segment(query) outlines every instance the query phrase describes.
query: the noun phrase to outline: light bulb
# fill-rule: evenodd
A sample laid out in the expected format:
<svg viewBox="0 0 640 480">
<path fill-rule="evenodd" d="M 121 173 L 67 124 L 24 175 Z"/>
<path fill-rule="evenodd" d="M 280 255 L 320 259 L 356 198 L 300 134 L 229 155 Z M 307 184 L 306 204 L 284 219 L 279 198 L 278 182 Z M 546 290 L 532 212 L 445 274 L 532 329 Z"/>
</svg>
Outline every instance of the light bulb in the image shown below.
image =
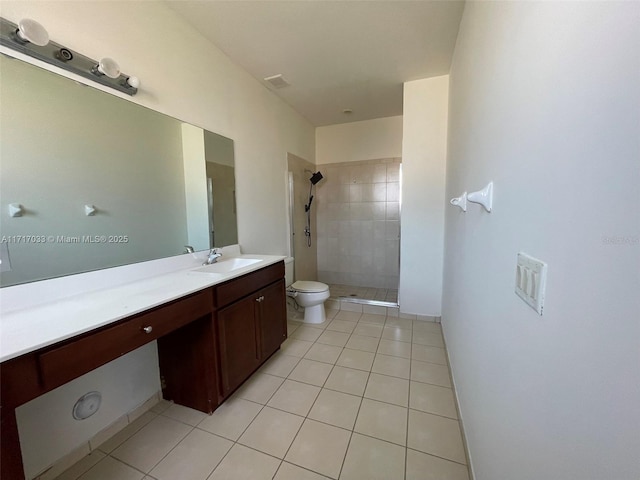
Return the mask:
<svg viewBox="0 0 640 480">
<path fill-rule="evenodd" d="M 29 42 L 39 46 L 46 46 L 49 42 L 49 37 L 48 33 L 44 27 L 36 21 L 31 19 L 22 19 L 18 25 L 18 29 L 16 32 L 17 37 L 24 42 Z"/>
<path fill-rule="evenodd" d="M 127 85 L 133 88 L 138 89 L 140 86 L 140 82 L 139 78 L 134 76 L 129 76 L 126 81 Z"/>
<path fill-rule="evenodd" d="M 101 59 L 98 65 L 94 68 L 94 72 L 97 71 L 99 75 L 105 75 L 110 78 L 117 79 L 120 75 L 120 69 L 118 64 L 113 59 L 105 57 L 106 58 Z"/>
</svg>

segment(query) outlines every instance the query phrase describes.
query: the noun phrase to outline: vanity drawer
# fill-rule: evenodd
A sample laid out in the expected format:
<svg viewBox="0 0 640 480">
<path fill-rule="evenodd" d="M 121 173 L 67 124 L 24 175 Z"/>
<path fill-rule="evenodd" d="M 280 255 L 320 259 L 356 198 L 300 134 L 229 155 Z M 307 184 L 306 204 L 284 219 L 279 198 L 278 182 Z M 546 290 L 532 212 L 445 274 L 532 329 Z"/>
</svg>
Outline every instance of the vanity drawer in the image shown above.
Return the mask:
<svg viewBox="0 0 640 480">
<path fill-rule="evenodd" d="M 109 362 L 135 349 L 212 312 L 213 308 L 212 291 L 209 289 L 142 314 L 132 317 L 113 326 L 104 328 L 67 341 L 38 355 L 38 360 L 43 386 L 47 389 L 54 388 Z"/>
<path fill-rule="evenodd" d="M 215 291 L 216 304 L 218 308 L 223 307 L 240 299 L 276 281 L 283 279 L 285 271 L 283 261 L 274 264 L 216 286 Z"/>
</svg>

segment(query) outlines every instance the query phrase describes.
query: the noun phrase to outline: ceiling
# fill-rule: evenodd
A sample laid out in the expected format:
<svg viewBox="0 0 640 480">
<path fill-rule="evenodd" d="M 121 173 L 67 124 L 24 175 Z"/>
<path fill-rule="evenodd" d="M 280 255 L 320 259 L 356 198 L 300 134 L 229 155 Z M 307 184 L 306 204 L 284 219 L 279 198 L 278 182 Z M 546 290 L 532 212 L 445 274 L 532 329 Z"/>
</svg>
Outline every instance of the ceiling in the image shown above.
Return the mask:
<svg viewBox="0 0 640 480">
<path fill-rule="evenodd" d="M 169 7 L 184 18 L 233 60 L 285 101 L 314 125 L 320 126 L 401 115 L 403 82 L 448 74 L 464 5 L 464 1 L 448 0 L 397 1 L 393 0 L 365 1 L 327 1 L 319 0 L 205 1 L 182 0 L 167 2 Z M 262 79 L 281 73 L 290 86 L 276 89 Z M 344 114 L 344 109 L 351 109 L 354 113 Z"/>
</svg>

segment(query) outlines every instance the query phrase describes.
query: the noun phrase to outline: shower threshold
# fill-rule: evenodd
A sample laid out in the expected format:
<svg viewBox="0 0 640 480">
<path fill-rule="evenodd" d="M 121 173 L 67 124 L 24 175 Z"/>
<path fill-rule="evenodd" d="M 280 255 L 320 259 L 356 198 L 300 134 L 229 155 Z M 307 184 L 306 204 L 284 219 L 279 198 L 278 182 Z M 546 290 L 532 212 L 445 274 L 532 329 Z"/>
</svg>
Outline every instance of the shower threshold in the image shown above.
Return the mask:
<svg viewBox="0 0 640 480">
<path fill-rule="evenodd" d="M 397 307 L 400 305 L 396 302 L 390 301 L 374 300 L 364 299 L 355 297 L 347 296 L 341 296 L 333 297 L 332 295 L 331 299 L 338 300 L 344 302 L 360 304 L 367 305 L 379 306 L 384 307 Z"/>
<path fill-rule="evenodd" d="M 331 299 L 345 302 L 385 307 L 398 307 L 398 293 L 397 289 L 393 289 L 355 286 L 335 284 L 330 284 Z"/>
</svg>

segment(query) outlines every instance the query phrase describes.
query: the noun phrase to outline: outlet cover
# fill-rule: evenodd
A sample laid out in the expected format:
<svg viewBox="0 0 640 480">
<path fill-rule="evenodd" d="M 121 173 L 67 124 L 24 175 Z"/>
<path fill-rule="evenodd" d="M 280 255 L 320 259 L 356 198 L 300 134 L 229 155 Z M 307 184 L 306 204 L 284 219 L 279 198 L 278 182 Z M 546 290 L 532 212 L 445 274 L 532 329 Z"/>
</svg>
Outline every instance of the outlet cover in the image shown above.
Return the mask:
<svg viewBox="0 0 640 480">
<path fill-rule="evenodd" d="M 515 285 L 515 293 L 541 316 L 543 314 L 546 282 L 547 264 L 524 253 L 520 252 L 517 257 L 517 261 Z"/>
</svg>

